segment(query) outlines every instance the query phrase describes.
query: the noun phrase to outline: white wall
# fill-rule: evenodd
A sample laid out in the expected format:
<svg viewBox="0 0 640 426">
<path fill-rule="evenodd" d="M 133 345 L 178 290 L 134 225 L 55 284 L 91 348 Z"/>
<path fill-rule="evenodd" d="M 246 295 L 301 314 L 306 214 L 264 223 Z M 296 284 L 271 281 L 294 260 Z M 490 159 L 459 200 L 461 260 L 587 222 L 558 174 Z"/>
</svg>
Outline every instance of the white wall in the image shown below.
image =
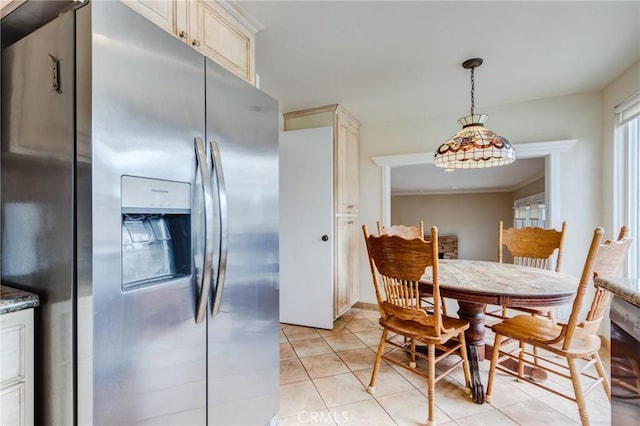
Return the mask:
<svg viewBox="0 0 640 426">
<path fill-rule="evenodd" d="M 602 112 L 603 130 L 601 153 L 603 161 L 602 174 L 602 208 L 603 223 L 606 233 L 606 237 L 612 239 L 617 236 L 617 232 L 614 228 L 616 224 L 612 207 L 613 203 L 614 182 L 613 177 L 613 154 L 614 115 L 613 111 L 614 107 L 622 102 L 632 95 L 640 90 L 640 60 L 632 66 L 603 90 L 603 108 Z"/>
<path fill-rule="evenodd" d="M 458 256 L 462 259 L 484 260 L 495 261 L 497 257 L 497 224 L 500 219 L 510 227 L 513 212 L 510 192 L 502 192 L 500 193 L 440 194 L 436 195 L 407 195 L 391 197 L 391 224 L 415 225 L 423 219 L 426 235 L 430 226 L 437 226 L 439 236 L 458 236 Z"/>
<path fill-rule="evenodd" d="M 576 146 L 569 151 L 560 155 L 560 176 L 559 183 L 562 215 L 560 219 L 568 222 L 564 271 L 575 276 L 580 274 L 594 227 L 602 225 L 601 198 L 602 191 L 601 178 L 602 164 L 601 160 L 603 128 L 602 121 L 602 95 L 600 91 L 538 100 L 489 108 L 479 106 L 475 109 L 480 113 L 487 113 L 490 117 L 487 127 L 506 137 L 514 144 L 567 139 L 578 139 Z M 437 146 L 459 130 L 456 120 L 466 114 L 465 100 L 461 100 L 460 110 L 437 115 L 385 123 L 365 123 L 361 128 L 360 157 L 360 221 L 372 229 L 381 217 L 381 169 L 371 161 L 371 157 L 386 155 L 434 151 Z M 361 240 L 360 279 L 360 302 L 376 303 L 364 245 Z M 560 224 L 548 224 L 555 227 Z"/>
<path fill-rule="evenodd" d="M 512 202 L 519 200 L 519 199 L 545 192 L 545 177 L 543 177 L 529 184 L 519 188 L 515 189 L 511 194 Z"/>
</svg>

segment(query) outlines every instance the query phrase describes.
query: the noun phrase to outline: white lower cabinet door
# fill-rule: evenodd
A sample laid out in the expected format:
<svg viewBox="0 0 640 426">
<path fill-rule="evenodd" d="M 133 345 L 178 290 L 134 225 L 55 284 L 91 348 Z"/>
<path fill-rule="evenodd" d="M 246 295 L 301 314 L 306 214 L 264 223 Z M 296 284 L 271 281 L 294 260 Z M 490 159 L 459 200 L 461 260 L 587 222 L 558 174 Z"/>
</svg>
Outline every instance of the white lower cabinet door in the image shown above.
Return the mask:
<svg viewBox="0 0 640 426">
<path fill-rule="evenodd" d="M 0 315 L 0 425 L 33 425 L 34 421 L 33 405 L 34 401 L 33 345 L 34 334 L 33 309 L 32 308 Z"/>
</svg>

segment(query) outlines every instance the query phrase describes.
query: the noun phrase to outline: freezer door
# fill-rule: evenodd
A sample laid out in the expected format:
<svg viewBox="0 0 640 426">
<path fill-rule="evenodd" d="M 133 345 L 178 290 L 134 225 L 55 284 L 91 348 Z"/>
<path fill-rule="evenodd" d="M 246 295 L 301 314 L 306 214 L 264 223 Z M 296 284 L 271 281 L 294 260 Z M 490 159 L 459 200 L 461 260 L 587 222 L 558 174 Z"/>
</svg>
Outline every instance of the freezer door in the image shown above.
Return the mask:
<svg viewBox="0 0 640 426">
<path fill-rule="evenodd" d="M 73 419 L 74 309 L 74 161 L 74 15 L 67 13 L 2 51 L 2 162 L 1 166 L 2 222 L 2 281 L 32 291 L 40 296 L 40 307 L 36 309 L 35 378 L 36 424 L 49 424 L 55 418 L 58 424 L 73 424 Z"/>
<path fill-rule="evenodd" d="M 218 198 L 219 245 L 222 251 L 214 260 L 214 286 L 208 323 L 208 424 L 213 425 L 253 425 L 266 424 L 277 413 L 279 400 L 278 239 L 278 106 L 276 101 L 238 78 L 211 61 L 206 60 L 206 113 L 207 143 L 212 147 L 214 191 Z"/>
<path fill-rule="evenodd" d="M 194 261 L 201 235 L 185 236 L 183 230 L 197 227 L 200 213 L 187 208 L 201 197 L 202 191 L 196 176 L 195 137 L 204 138 L 204 60 L 201 55 L 118 2 L 92 2 L 91 24 L 93 33 L 91 43 L 92 70 L 93 216 L 93 424 L 201 425 L 206 423 L 206 322 L 196 324 L 197 272 L 203 256 Z M 173 259 L 176 265 L 161 267 L 164 259 Z M 141 266 L 140 272 L 131 269 L 137 261 Z"/>
</svg>

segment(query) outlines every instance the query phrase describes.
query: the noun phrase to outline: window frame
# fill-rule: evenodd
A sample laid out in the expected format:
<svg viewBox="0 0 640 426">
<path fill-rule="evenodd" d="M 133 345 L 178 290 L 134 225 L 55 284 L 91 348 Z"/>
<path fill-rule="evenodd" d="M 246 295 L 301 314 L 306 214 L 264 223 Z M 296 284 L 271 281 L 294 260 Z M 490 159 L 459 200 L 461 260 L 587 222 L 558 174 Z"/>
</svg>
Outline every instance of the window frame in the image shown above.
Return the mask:
<svg viewBox="0 0 640 426">
<path fill-rule="evenodd" d="M 635 277 L 639 275 L 640 269 L 640 252 L 638 248 L 638 231 L 640 227 L 640 98 L 639 91 L 614 108 L 615 119 L 613 152 L 613 183 L 614 223 L 616 231 L 623 225 L 629 226 L 631 235 L 634 240 L 630 248 L 623 275 L 629 277 Z M 614 239 L 618 234 L 612 236 Z"/>
</svg>

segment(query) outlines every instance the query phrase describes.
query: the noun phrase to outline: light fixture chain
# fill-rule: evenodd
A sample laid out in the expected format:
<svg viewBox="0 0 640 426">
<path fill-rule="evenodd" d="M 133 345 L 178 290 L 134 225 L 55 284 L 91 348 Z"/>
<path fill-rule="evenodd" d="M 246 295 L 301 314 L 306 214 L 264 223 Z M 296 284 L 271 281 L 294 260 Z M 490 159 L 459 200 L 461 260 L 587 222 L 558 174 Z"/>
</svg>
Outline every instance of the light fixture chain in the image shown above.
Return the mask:
<svg viewBox="0 0 640 426">
<path fill-rule="evenodd" d="M 475 89 L 474 88 L 475 84 L 474 79 L 474 71 L 475 67 L 472 67 L 471 70 L 471 114 L 473 117 L 474 113 L 474 93 Z"/>
</svg>

